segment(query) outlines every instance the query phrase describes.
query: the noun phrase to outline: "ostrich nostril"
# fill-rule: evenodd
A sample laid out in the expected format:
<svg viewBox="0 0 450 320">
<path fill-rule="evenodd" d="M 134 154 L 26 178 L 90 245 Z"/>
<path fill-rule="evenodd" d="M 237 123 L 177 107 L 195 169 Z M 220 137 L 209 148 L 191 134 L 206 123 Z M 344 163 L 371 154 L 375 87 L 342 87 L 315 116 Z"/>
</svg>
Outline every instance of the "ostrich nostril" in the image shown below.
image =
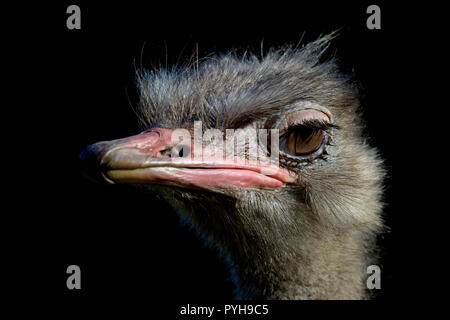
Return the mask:
<svg viewBox="0 0 450 320">
<path fill-rule="evenodd" d="M 190 147 L 186 145 L 178 145 L 176 146 L 167 148 L 158 152 L 158 155 L 163 157 L 176 158 L 181 158 L 189 156 L 190 152 Z"/>
<path fill-rule="evenodd" d="M 190 147 L 185 145 L 181 145 L 183 146 L 179 146 L 178 156 L 182 158 L 183 157 L 187 157 L 190 153 Z"/>
</svg>

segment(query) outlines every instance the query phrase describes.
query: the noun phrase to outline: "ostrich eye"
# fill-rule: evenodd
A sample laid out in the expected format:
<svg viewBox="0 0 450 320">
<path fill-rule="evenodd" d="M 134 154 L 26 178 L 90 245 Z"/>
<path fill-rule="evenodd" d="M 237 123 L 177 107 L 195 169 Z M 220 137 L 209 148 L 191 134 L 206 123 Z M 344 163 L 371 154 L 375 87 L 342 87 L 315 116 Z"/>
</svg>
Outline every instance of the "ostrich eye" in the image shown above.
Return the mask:
<svg viewBox="0 0 450 320">
<path fill-rule="evenodd" d="M 297 125 L 288 129 L 288 131 L 280 136 L 280 141 L 279 146 L 281 151 L 293 156 L 304 156 L 313 153 L 319 149 L 322 145 L 325 139 L 325 134 L 323 130 L 309 126 Z"/>
<path fill-rule="evenodd" d="M 279 142 L 279 149 L 282 155 L 295 161 L 318 156 L 322 153 L 326 145 L 330 139 L 330 128 L 339 128 L 332 123 L 331 116 L 323 111 L 314 109 L 304 109 L 291 114 L 282 120 L 278 125 L 280 133 Z"/>
</svg>

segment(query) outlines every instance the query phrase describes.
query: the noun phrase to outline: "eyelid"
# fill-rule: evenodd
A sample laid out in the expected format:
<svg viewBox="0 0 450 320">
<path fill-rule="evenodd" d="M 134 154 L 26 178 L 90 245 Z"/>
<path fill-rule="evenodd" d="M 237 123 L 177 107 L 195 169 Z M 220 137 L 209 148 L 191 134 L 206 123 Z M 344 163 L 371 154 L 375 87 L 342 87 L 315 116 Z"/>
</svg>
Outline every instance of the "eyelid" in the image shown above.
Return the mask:
<svg viewBox="0 0 450 320">
<path fill-rule="evenodd" d="M 310 120 L 314 120 L 325 121 L 331 123 L 332 121 L 329 114 L 325 113 L 321 110 L 313 109 L 304 109 L 292 113 L 283 119 L 277 126 L 279 130 L 280 134 L 285 131 L 291 126 L 298 125 L 306 121 Z"/>
</svg>

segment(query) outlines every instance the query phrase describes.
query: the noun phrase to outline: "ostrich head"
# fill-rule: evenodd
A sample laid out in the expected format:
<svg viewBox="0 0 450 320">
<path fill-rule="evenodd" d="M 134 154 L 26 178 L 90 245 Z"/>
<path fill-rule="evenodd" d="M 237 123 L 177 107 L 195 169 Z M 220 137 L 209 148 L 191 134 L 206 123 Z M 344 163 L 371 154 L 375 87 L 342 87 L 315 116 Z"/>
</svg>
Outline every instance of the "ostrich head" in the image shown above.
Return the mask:
<svg viewBox="0 0 450 320">
<path fill-rule="evenodd" d="M 109 183 L 131 183 L 157 190 L 203 238 L 207 243 L 215 247 L 230 267 L 238 298 L 305 299 L 365 299 L 365 272 L 373 257 L 373 239 L 382 226 L 380 215 L 383 171 L 377 152 L 367 144 L 362 134 L 362 124 L 357 111 L 359 105 L 357 91 L 348 77 L 340 74 L 334 60 L 320 62 L 320 57 L 332 35 L 311 42 L 301 49 L 289 48 L 273 50 L 261 58 L 251 55 L 239 57 L 233 54 L 214 56 L 190 68 L 139 72 L 137 77 L 140 94 L 139 115 L 145 131 L 135 136 L 91 145 L 80 155 L 89 173 Z M 265 156 L 255 158 L 250 150 Z M 236 138 L 238 131 L 245 139 Z M 255 131 L 259 138 L 252 141 Z"/>
</svg>

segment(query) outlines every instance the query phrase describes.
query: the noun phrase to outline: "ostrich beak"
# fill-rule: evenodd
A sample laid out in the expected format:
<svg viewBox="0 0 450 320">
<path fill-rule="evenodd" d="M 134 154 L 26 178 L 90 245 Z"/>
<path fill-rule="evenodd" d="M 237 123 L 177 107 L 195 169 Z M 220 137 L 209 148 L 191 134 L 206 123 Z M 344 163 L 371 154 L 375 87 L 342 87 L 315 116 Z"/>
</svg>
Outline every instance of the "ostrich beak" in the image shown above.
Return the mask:
<svg viewBox="0 0 450 320">
<path fill-rule="evenodd" d="M 194 146 L 184 151 L 181 157 L 177 151 L 174 158 L 174 146 L 178 145 L 173 140 L 174 130 L 159 128 L 155 128 L 137 135 L 117 140 L 98 142 L 87 147 L 80 155 L 84 171 L 88 176 L 96 180 L 111 183 L 146 183 L 179 186 L 191 188 L 212 189 L 230 186 L 248 188 L 277 188 L 289 183 L 293 183 L 297 180 L 286 170 L 260 161 L 242 161 L 234 159 L 228 160 L 223 157 L 205 159 L 193 157 Z"/>
</svg>

